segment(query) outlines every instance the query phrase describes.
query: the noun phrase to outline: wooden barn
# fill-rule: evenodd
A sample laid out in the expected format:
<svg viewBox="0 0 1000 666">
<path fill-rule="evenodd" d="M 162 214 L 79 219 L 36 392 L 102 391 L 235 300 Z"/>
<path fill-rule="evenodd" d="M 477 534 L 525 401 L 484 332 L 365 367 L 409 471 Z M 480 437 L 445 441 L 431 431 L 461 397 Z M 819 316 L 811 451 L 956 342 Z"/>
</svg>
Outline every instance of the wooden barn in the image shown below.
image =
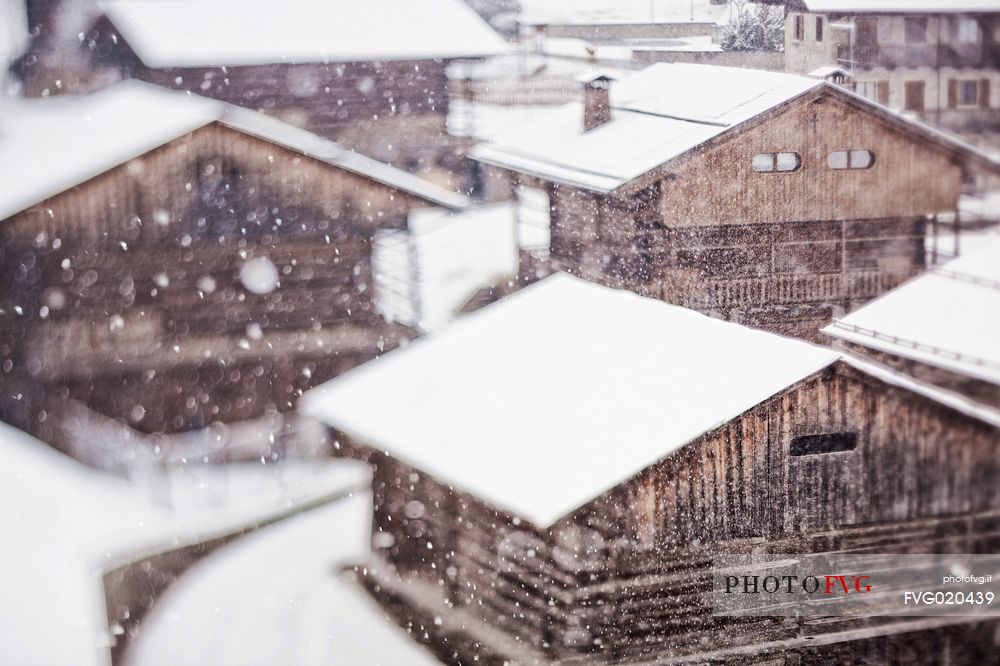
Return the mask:
<svg viewBox="0 0 1000 666">
<path fill-rule="evenodd" d="M 841 346 L 937 386 L 951 389 L 996 408 L 1000 407 L 1000 238 L 911 280 L 822 330 Z"/>
<path fill-rule="evenodd" d="M 665 663 L 830 664 L 980 663 L 995 651 L 996 622 L 955 618 L 723 618 L 712 615 L 710 568 L 714 553 L 991 553 L 1000 548 L 1000 412 L 893 372 L 816 346 L 711 318 L 700 313 L 560 274 L 533 285 L 443 330 L 358 368 L 304 395 L 299 408 L 327 422 L 346 450 L 374 464 L 376 500 L 373 541 L 379 555 L 364 569 L 373 590 L 416 636 L 430 634 L 451 663 L 661 664 Z"/>
<path fill-rule="evenodd" d="M 458 59 L 475 59 L 506 52 L 507 45 L 463 0 L 382 0 L 360 3 L 347 0 L 296 0 L 281 3 L 268 0 L 164 0 L 151 3 L 140 0 L 103 1 L 83 27 L 82 53 L 63 55 L 62 60 L 81 59 L 88 70 L 104 70 L 269 113 L 364 154 L 413 172 L 458 161 L 450 155 L 446 123 L 449 102 L 446 66 Z M 58 68 L 45 69 L 45 57 L 38 56 L 22 68 L 28 94 L 58 93 L 69 84 L 54 80 L 70 78 Z"/>
<path fill-rule="evenodd" d="M 657 64 L 617 82 L 599 74 L 585 81 L 585 103 L 562 106 L 534 123 L 475 149 L 472 156 L 512 177 L 521 190 L 532 190 L 546 196 L 551 210 L 551 269 L 568 271 L 599 283 L 625 288 L 746 325 L 817 340 L 823 326 L 925 269 L 924 239 L 937 214 L 955 215 L 965 168 L 997 169 L 997 163 L 986 155 L 824 81 L 780 73 L 699 65 Z"/>
<path fill-rule="evenodd" d="M 394 346 L 408 330 L 385 322 L 372 303 L 370 240 L 377 230 L 404 228 L 411 209 L 462 209 L 467 199 L 267 115 L 131 80 L 87 97 L 24 101 L 22 112 L 5 115 L 0 153 L 5 179 L 0 212 L 0 347 L 4 418 L 49 440 L 54 419 L 42 399 L 72 398 L 146 432 L 174 432 L 289 410 L 301 390 Z"/>
</svg>

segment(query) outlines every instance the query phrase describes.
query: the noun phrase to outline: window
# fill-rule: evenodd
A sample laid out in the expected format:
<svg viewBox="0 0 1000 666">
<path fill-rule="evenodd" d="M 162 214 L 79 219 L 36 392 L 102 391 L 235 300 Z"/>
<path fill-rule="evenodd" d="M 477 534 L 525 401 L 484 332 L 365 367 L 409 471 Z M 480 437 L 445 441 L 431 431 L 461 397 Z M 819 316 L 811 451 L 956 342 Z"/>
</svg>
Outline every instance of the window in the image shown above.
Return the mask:
<svg viewBox="0 0 1000 666">
<path fill-rule="evenodd" d="M 823 42 L 823 20 L 821 16 L 817 16 L 815 26 L 815 34 L 817 42 Z"/>
<path fill-rule="evenodd" d="M 906 81 L 904 84 L 904 109 L 907 111 L 922 112 L 925 108 L 925 83 L 922 81 Z"/>
<path fill-rule="evenodd" d="M 794 39 L 797 41 L 802 41 L 804 37 L 804 16 L 800 15 L 796 15 L 794 25 Z"/>
<path fill-rule="evenodd" d="M 904 19 L 905 23 L 905 40 L 906 44 L 925 44 L 927 41 L 927 18 L 923 17 L 908 17 Z"/>
<path fill-rule="evenodd" d="M 961 105 L 977 105 L 979 102 L 979 84 L 978 80 L 960 80 L 958 86 L 958 103 Z"/>
<path fill-rule="evenodd" d="M 973 44 L 979 42 L 979 28 L 978 23 L 975 19 L 967 17 L 962 17 L 957 20 L 956 35 L 958 43 Z"/>
<path fill-rule="evenodd" d="M 854 149 L 852 150 L 839 150 L 830 152 L 827 159 L 828 168 L 836 170 L 843 170 L 850 169 L 854 170 L 863 169 L 867 169 L 873 166 L 875 159 L 873 152 L 869 150 Z"/>
<path fill-rule="evenodd" d="M 823 434 L 794 437 L 790 443 L 789 454 L 794 456 L 825 454 L 856 450 L 858 437 L 856 432 L 839 432 Z"/>
<path fill-rule="evenodd" d="M 857 94 L 872 101 L 877 101 L 877 82 L 873 81 L 858 81 L 856 87 Z"/>
<path fill-rule="evenodd" d="M 798 170 L 801 165 L 801 159 L 799 154 L 794 152 L 782 152 L 778 153 L 763 153 L 752 156 L 752 167 L 754 171 L 763 173 L 774 172 L 790 172 Z"/>
</svg>

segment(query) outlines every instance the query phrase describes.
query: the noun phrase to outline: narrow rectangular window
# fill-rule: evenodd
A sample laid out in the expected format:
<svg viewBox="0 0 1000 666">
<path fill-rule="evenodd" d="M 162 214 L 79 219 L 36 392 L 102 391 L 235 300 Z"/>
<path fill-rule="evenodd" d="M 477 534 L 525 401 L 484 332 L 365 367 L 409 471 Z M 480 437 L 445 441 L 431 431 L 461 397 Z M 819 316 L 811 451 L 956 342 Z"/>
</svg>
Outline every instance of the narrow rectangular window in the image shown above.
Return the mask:
<svg viewBox="0 0 1000 666">
<path fill-rule="evenodd" d="M 804 36 L 804 16 L 800 15 L 795 15 L 794 32 L 794 39 L 797 41 L 802 41 Z"/>
<path fill-rule="evenodd" d="M 789 455 L 794 456 L 815 455 L 851 451 L 856 449 L 858 437 L 856 432 L 839 432 L 795 437 L 790 442 Z"/>
<path fill-rule="evenodd" d="M 969 106 L 978 105 L 979 101 L 979 80 L 960 80 L 958 90 L 958 101 L 960 105 Z"/>
<path fill-rule="evenodd" d="M 962 17 L 958 19 L 957 28 L 957 42 L 965 44 L 976 44 L 979 40 L 979 27 L 976 19 L 968 17 Z"/>
<path fill-rule="evenodd" d="M 873 81 L 859 81 L 857 83 L 856 90 L 857 94 L 873 102 L 877 101 L 877 82 Z"/>
<path fill-rule="evenodd" d="M 904 107 L 905 111 L 923 112 L 925 108 L 925 85 L 924 81 L 906 81 L 904 84 Z"/>
<path fill-rule="evenodd" d="M 816 41 L 821 43 L 823 40 L 823 19 L 820 15 L 816 17 L 815 29 Z"/>
</svg>

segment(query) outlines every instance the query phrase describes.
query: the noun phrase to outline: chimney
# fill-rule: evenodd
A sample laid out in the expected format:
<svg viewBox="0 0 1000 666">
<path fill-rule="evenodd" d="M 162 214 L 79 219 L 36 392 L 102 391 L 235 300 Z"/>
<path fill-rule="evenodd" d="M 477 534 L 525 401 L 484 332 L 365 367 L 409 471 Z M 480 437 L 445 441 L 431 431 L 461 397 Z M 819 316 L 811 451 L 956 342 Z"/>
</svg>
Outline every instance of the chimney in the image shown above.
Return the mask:
<svg viewBox="0 0 1000 666">
<path fill-rule="evenodd" d="M 582 79 L 584 86 L 584 131 L 588 131 L 611 121 L 610 89 L 610 84 L 613 78 L 606 74 L 602 73 L 588 76 Z"/>
</svg>

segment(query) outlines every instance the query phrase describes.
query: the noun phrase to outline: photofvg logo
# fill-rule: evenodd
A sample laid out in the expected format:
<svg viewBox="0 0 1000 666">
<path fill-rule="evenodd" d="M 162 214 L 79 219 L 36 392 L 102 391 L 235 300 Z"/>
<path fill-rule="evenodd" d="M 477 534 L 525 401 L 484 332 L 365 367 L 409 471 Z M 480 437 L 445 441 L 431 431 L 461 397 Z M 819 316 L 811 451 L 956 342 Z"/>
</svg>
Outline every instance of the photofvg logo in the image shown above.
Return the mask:
<svg viewBox="0 0 1000 666">
<path fill-rule="evenodd" d="M 836 616 L 905 615 L 928 616 L 957 615 L 996 616 L 1000 614 L 1000 577 L 1000 555 L 847 555 L 838 553 L 801 555 L 718 555 L 713 558 L 713 611 L 718 616 Z"/>
<path fill-rule="evenodd" d="M 726 575 L 725 580 L 725 591 L 728 595 L 732 593 L 755 594 L 760 593 L 777 594 L 781 593 L 793 594 L 798 592 L 800 587 L 802 593 L 832 595 L 871 592 L 870 575 L 861 575 L 827 574 L 822 576 L 810 575 L 800 578 L 794 575 L 785 575 L 781 576 L 753 574 L 755 575 Z"/>
</svg>

